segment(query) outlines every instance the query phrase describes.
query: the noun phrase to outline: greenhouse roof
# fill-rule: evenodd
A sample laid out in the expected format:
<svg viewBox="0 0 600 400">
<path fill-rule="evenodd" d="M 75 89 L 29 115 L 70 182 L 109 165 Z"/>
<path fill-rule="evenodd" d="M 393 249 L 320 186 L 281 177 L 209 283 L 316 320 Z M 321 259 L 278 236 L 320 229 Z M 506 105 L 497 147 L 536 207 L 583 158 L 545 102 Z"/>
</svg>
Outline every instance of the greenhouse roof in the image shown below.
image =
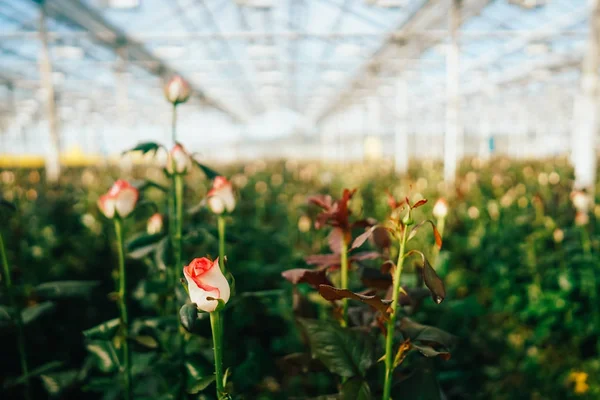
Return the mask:
<svg viewBox="0 0 600 400">
<path fill-rule="evenodd" d="M 161 93 L 165 78 L 176 73 L 189 80 L 198 95 L 186 109 L 198 111 L 198 115 L 211 115 L 235 127 L 273 109 L 286 108 L 317 122 L 366 97 L 380 95 L 399 78 L 405 78 L 415 99 L 414 110 L 431 109 L 443 104 L 446 75 L 445 50 L 448 40 L 448 1 L 403 0 L 69 0 L 47 0 L 47 29 L 60 118 L 70 124 L 76 119 L 82 124 L 95 118 L 111 121 L 124 110 L 129 124 L 163 123 L 168 116 Z M 512 85 L 533 92 L 549 85 L 569 93 L 575 90 L 583 50 L 588 33 L 587 20 L 589 13 L 586 0 L 464 0 L 460 40 L 461 93 L 469 100 Z M 42 50 L 40 36 L 40 5 L 34 0 L 0 0 L 0 81 L 0 119 L 2 130 L 15 135 L 44 116 L 38 61 Z M 202 124 L 201 116 L 188 118 Z M 231 134 L 241 135 L 242 129 Z"/>
</svg>

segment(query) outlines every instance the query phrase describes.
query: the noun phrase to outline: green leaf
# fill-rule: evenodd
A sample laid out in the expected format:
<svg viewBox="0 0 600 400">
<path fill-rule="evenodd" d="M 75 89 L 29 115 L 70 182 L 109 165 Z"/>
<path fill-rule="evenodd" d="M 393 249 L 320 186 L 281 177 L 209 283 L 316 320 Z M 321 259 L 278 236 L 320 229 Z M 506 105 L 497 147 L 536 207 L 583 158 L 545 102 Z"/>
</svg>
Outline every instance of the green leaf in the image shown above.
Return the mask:
<svg viewBox="0 0 600 400">
<path fill-rule="evenodd" d="M 143 153 L 141 154 L 144 154 L 157 151 L 157 150 L 162 146 L 154 142 L 143 142 L 138 144 L 133 148 L 125 151 L 121 154 L 125 154 L 129 152 L 134 152 L 139 151 Z"/>
<path fill-rule="evenodd" d="M 133 340 L 145 347 L 154 349 L 158 347 L 158 343 L 156 339 L 151 336 L 147 335 L 139 335 L 141 336 L 137 336 L 133 337 Z"/>
<path fill-rule="evenodd" d="M 131 184 L 140 191 L 143 191 L 150 188 L 155 188 L 162 191 L 166 193 L 170 190 L 166 187 L 153 181 L 149 180 L 145 179 L 147 180 L 135 181 L 131 183 Z"/>
<path fill-rule="evenodd" d="M 159 241 L 156 250 L 154 254 L 154 259 L 155 263 L 159 270 L 166 271 L 167 269 L 166 259 L 168 258 L 167 252 L 169 245 L 170 240 L 166 237 Z"/>
<path fill-rule="evenodd" d="M 119 360 L 112 342 L 107 340 L 97 340 L 91 342 L 86 345 L 87 350 L 91 353 L 95 361 L 95 365 L 101 372 L 108 373 L 117 369 L 119 365 Z"/>
<path fill-rule="evenodd" d="M 159 246 L 161 239 L 164 239 L 164 234 L 160 233 L 151 235 L 143 233 L 136 236 L 126 243 L 127 256 L 134 259 L 140 259 L 148 255 Z"/>
<path fill-rule="evenodd" d="M 207 166 L 199 162 L 194 158 L 196 157 L 192 157 L 194 164 L 200 168 L 206 176 L 207 178 L 211 180 L 218 176 L 221 176 L 221 174 Z"/>
<path fill-rule="evenodd" d="M 372 400 L 371 392 L 370 388 L 367 382 L 363 379 L 359 377 L 355 377 L 348 380 L 343 384 L 341 389 L 340 396 L 340 400 Z"/>
<path fill-rule="evenodd" d="M 120 322 L 120 318 L 115 318 L 102 323 L 96 326 L 89 329 L 82 331 L 85 338 L 92 339 L 103 339 L 107 340 L 113 336 L 119 326 Z"/>
<path fill-rule="evenodd" d="M 422 354 L 427 357 L 434 357 L 438 356 L 443 359 L 445 360 L 449 360 L 451 356 L 450 352 L 444 350 L 440 351 L 437 350 L 431 346 L 425 345 L 420 345 L 412 344 L 411 347 L 417 350 Z"/>
<path fill-rule="evenodd" d="M 11 212 L 16 212 L 17 209 L 15 204 L 4 199 L 0 198 L 0 207 L 5 209 Z"/>
<path fill-rule="evenodd" d="M 72 297 L 89 297 L 93 289 L 99 285 L 99 281 L 57 281 L 53 282 L 45 282 L 35 287 L 35 292 L 39 297 L 50 299 L 56 299 Z"/>
<path fill-rule="evenodd" d="M 310 343 L 311 351 L 313 357 L 319 359 L 331 372 L 344 377 L 364 376 L 368 368 L 375 363 L 375 343 L 374 338 L 363 331 L 358 331 L 347 328 L 343 328 L 333 321 L 326 321 L 306 319 L 299 319 L 300 323 L 306 332 Z"/>
<path fill-rule="evenodd" d="M 39 303 L 35 305 L 22 310 L 21 314 L 23 322 L 26 325 L 30 323 L 40 317 L 51 312 L 55 309 L 55 303 L 48 301 L 44 301 L 46 302 Z"/>
<path fill-rule="evenodd" d="M 198 312 L 197 307 L 195 303 L 190 303 L 182 306 L 179 313 L 181 325 L 189 332 L 193 333 L 195 324 L 198 319 Z"/>
<path fill-rule="evenodd" d="M 12 319 L 11 314 L 12 316 L 13 309 L 6 306 L 4 306 L 0 305 L 0 323 L 4 321 L 11 321 Z"/>
<path fill-rule="evenodd" d="M 36 368 L 30 371 L 28 375 L 23 375 L 16 378 L 11 379 L 7 379 L 4 383 L 4 387 L 8 388 L 22 384 L 24 384 L 28 379 L 44 374 L 48 373 L 56 369 L 61 367 L 63 363 L 59 361 L 52 361 Z"/>
<path fill-rule="evenodd" d="M 439 356 L 444 359 L 450 359 L 449 349 L 455 344 L 456 337 L 438 328 L 417 323 L 406 317 L 401 319 L 400 330 L 405 339 L 410 339 L 412 346 L 424 355 L 428 357 Z"/>
<path fill-rule="evenodd" d="M 70 370 L 48 374 L 39 375 L 43 385 L 48 393 L 53 397 L 57 397 L 63 392 L 71 387 L 77 382 L 78 378 L 78 370 Z"/>
<path fill-rule="evenodd" d="M 207 388 L 211 383 L 215 381 L 215 375 L 210 375 L 195 380 L 195 381 L 190 384 L 188 384 L 186 391 L 190 394 L 196 394 L 201 391 Z"/>
</svg>

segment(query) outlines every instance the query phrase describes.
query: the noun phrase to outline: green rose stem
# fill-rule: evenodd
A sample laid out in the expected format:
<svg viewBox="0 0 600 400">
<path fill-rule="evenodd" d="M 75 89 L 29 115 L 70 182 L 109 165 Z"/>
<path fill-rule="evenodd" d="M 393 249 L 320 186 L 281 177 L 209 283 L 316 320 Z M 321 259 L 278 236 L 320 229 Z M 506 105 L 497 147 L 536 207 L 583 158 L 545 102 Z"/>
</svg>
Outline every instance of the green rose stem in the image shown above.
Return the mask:
<svg viewBox="0 0 600 400">
<path fill-rule="evenodd" d="M 124 398 L 128 400 L 132 398 L 131 393 L 131 366 L 130 359 L 131 355 L 128 342 L 129 338 L 129 331 L 127 305 L 126 275 L 125 262 L 124 245 L 122 227 L 122 220 L 117 216 L 114 220 L 116 237 L 118 247 L 119 263 L 119 295 L 118 299 L 121 323 L 121 331 L 124 337 L 123 343 L 123 367 L 124 389 L 125 393 Z"/>
<path fill-rule="evenodd" d="M 222 323 L 220 313 L 220 311 L 214 311 L 210 313 L 210 317 L 212 332 L 214 352 L 215 375 L 216 383 L 217 399 L 221 399 L 224 394 L 223 376 L 222 357 Z"/>
<path fill-rule="evenodd" d="M 219 247 L 219 262 L 221 270 L 225 275 L 225 232 L 226 228 L 225 219 L 222 215 L 218 215 L 218 225 Z"/>
<path fill-rule="evenodd" d="M 341 263 L 340 267 L 341 271 L 341 289 L 348 289 L 348 246 L 344 238 L 342 238 L 341 242 Z M 348 303 L 345 297 L 342 301 L 342 317 L 341 326 L 346 327 L 347 323 Z"/>
<path fill-rule="evenodd" d="M 177 103 L 174 103 L 173 105 L 172 120 L 172 140 L 174 146 L 176 143 L 176 134 L 177 114 Z"/>
<path fill-rule="evenodd" d="M 179 271 L 183 266 L 181 262 L 182 256 L 182 233 L 183 201 L 183 176 L 180 174 L 175 174 L 173 178 L 174 181 L 175 195 L 174 201 L 175 207 L 174 229 L 175 228 L 173 239 L 174 249 L 175 271 Z M 174 288 L 179 281 L 178 276 L 175 283 L 174 281 Z"/>
<path fill-rule="evenodd" d="M 4 246 L 2 235 L 0 233 L 0 254 L 2 258 L 3 270 L 3 276 L 6 288 L 6 290 L 10 306 L 14 309 L 14 313 L 17 330 L 18 350 L 19 350 L 22 373 L 25 378 L 25 398 L 28 400 L 32 399 L 31 395 L 29 375 L 25 345 L 25 339 L 21 311 L 16 302 L 13 291 L 11 275 L 9 266 Z"/>
<path fill-rule="evenodd" d="M 582 243 L 583 250 L 586 255 L 590 255 L 591 253 L 591 244 L 590 237 L 585 225 L 580 227 Z"/>
<path fill-rule="evenodd" d="M 393 293 L 390 318 L 387 324 L 387 331 L 385 349 L 385 378 L 383 400 L 389 400 L 391 393 L 393 369 L 393 343 L 400 288 L 400 282 L 404 259 L 405 257 L 405 249 L 407 236 L 408 224 L 403 225 L 402 234 L 400 241 L 400 247 L 397 264 L 394 271 L 393 282 Z"/>
</svg>

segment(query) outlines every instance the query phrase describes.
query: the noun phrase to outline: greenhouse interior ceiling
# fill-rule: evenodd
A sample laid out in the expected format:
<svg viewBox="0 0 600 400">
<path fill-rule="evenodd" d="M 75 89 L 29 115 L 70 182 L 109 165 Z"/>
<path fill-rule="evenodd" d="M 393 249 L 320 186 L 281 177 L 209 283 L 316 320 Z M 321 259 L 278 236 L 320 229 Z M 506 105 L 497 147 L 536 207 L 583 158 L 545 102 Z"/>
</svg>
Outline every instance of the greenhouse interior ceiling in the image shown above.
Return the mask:
<svg viewBox="0 0 600 400">
<path fill-rule="evenodd" d="M 448 157 L 447 152 L 490 152 L 489 137 L 494 136 L 495 148 L 519 156 L 536 156 L 560 153 L 569 144 L 577 95 L 582 94 L 582 69 L 585 54 L 597 39 L 590 29 L 594 6 L 588 0 L 131 0 L 0 0 L 0 118 L 2 154 L 45 154 L 52 145 L 52 130 L 58 131 L 60 152 L 75 151 L 105 156 L 120 152 L 143 138 L 168 141 L 171 111 L 162 94 L 163 85 L 172 75 L 179 75 L 190 83 L 194 96 L 179 111 L 181 137 L 197 150 L 218 158 L 280 156 L 359 158 L 371 153 L 388 156 L 398 129 L 405 130 L 408 156 Z M 445 136 L 446 150 L 427 144 Z M 322 151 L 323 144 L 337 143 L 335 150 Z M 461 138 L 456 145 L 448 145 L 457 134 Z M 206 149 L 217 147 L 224 150 L 218 154 Z"/>
</svg>

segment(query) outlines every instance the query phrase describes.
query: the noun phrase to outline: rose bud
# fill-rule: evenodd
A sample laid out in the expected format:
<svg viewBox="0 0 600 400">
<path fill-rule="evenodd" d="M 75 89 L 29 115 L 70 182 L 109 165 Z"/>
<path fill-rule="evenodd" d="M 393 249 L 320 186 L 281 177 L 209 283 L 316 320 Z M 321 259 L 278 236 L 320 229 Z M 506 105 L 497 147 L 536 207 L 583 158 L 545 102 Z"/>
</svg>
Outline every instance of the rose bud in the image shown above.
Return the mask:
<svg viewBox="0 0 600 400">
<path fill-rule="evenodd" d="M 236 203 L 233 191 L 233 186 L 224 176 L 218 176 L 213 180 L 213 185 L 207 196 L 208 206 L 211 211 L 216 214 L 221 214 L 225 211 L 229 213 L 233 211 L 235 208 Z"/>
<path fill-rule="evenodd" d="M 127 217 L 134 209 L 139 197 L 139 193 L 137 189 L 124 180 L 119 179 L 115 182 L 107 194 L 100 197 L 98 201 L 98 206 L 101 212 L 108 218 L 114 218 L 116 215 L 122 218 Z"/>
<path fill-rule="evenodd" d="M 571 192 L 570 196 L 574 207 L 578 211 L 587 213 L 590 204 L 590 200 L 588 196 L 585 192 L 578 190 Z"/>
<path fill-rule="evenodd" d="M 181 144 L 177 143 L 168 155 L 166 168 L 170 175 L 171 174 L 176 173 L 181 174 L 185 173 L 191 166 L 191 159 L 189 155 L 185 150 Z"/>
<path fill-rule="evenodd" d="M 147 232 L 149 235 L 153 235 L 158 234 L 162 232 L 164 223 L 163 218 L 163 216 L 159 213 L 155 213 L 148 219 L 147 224 Z"/>
<path fill-rule="evenodd" d="M 203 258 L 195 258 L 189 265 L 184 267 L 183 271 L 188 284 L 189 295 L 192 302 L 195 303 L 198 309 L 208 312 L 214 311 L 220 303 L 216 300 L 210 300 L 207 298 L 218 299 L 222 299 L 226 304 L 230 296 L 230 288 L 227 280 L 221 271 L 219 264 L 218 258 L 213 261 L 205 257 Z"/>
<path fill-rule="evenodd" d="M 167 83 L 164 88 L 165 98 L 171 103 L 175 105 L 186 102 L 189 98 L 191 93 L 191 89 L 188 83 L 184 79 L 179 76 L 173 76 Z"/>
<path fill-rule="evenodd" d="M 448 204 L 444 198 L 439 198 L 436 202 L 433 208 L 433 213 L 434 217 L 438 218 L 438 219 L 447 217 L 448 211 Z"/>
<path fill-rule="evenodd" d="M 564 233 L 562 229 L 556 228 L 553 233 L 553 238 L 556 243 L 559 243 L 563 241 L 564 239 Z"/>
<path fill-rule="evenodd" d="M 587 213 L 586 212 L 578 211 L 577 210 L 575 217 L 575 224 L 578 226 L 583 226 L 588 224 L 589 222 L 589 217 Z"/>
</svg>

